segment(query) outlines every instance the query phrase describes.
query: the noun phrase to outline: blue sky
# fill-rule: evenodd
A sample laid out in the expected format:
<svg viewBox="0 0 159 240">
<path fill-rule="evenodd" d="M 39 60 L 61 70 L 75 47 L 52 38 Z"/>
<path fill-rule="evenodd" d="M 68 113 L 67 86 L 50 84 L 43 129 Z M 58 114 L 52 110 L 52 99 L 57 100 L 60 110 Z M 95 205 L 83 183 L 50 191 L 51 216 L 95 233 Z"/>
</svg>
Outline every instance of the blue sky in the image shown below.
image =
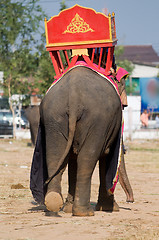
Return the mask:
<svg viewBox="0 0 159 240">
<path fill-rule="evenodd" d="M 68 7 L 72 7 L 73 5 L 78 4 L 85 7 L 89 7 L 94 9 L 98 12 L 102 12 L 102 8 L 107 8 L 109 13 L 115 12 L 116 24 L 117 36 L 118 40 L 118 44 L 129 45 L 153 45 L 154 49 L 159 53 L 159 0 L 117 0 L 65 0 L 65 2 Z M 59 14 L 60 4 L 61 0 L 40 0 L 39 3 L 48 16 L 48 20 L 52 16 Z"/>
</svg>

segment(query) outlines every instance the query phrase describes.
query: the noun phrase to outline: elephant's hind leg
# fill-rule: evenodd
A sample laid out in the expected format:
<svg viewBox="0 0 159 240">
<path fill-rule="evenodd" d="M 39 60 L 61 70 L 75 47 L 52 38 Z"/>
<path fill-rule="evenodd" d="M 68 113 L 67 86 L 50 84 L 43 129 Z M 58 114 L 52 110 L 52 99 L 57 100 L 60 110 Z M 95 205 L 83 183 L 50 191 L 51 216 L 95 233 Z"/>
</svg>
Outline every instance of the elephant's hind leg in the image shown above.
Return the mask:
<svg viewBox="0 0 159 240">
<path fill-rule="evenodd" d="M 77 179 L 76 186 L 75 199 L 74 199 L 72 212 L 73 216 L 92 216 L 94 215 L 94 211 L 92 207 L 91 208 L 90 200 L 91 182 L 92 174 L 96 164 L 98 158 L 93 156 L 92 155 L 87 152 L 89 152 L 89 148 L 84 149 L 84 146 L 81 153 L 78 155 L 77 162 Z M 87 151 L 84 150 L 88 149 L 87 150 Z"/>
<path fill-rule="evenodd" d="M 48 176 L 50 177 L 54 174 L 57 169 L 58 164 L 63 152 L 64 152 L 66 147 L 67 141 L 60 132 L 56 131 L 56 132 L 50 128 L 48 133 L 50 134 L 46 133 L 46 159 L 48 171 Z M 47 192 L 45 198 L 45 204 L 48 210 L 50 211 L 57 212 L 62 208 L 63 204 L 63 198 L 61 192 L 61 183 L 62 175 L 66 167 L 66 163 L 61 167 L 63 167 L 49 183 L 47 188 Z"/>
<path fill-rule="evenodd" d="M 100 183 L 99 192 L 98 201 L 96 207 L 96 211 L 109 211 L 107 212 L 119 211 L 119 207 L 114 198 L 114 194 L 109 193 L 106 189 L 106 171 L 106 162 L 105 158 L 101 158 L 99 162 L 99 167 Z"/>
<path fill-rule="evenodd" d="M 53 212 L 57 212 L 62 208 L 63 204 L 63 198 L 61 192 L 61 181 L 62 173 L 58 174 L 55 178 L 54 177 L 48 185 L 47 194 L 46 192 L 45 200 L 45 204 L 48 210 Z"/>
</svg>

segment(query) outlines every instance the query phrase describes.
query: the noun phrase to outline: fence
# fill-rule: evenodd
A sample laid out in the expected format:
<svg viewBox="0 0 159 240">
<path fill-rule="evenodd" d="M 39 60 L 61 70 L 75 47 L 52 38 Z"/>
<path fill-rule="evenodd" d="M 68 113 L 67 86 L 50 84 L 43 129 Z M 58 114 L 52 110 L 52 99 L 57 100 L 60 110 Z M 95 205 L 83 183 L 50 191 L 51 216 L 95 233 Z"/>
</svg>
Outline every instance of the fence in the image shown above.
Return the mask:
<svg viewBox="0 0 159 240">
<path fill-rule="evenodd" d="M 135 104 L 133 108 L 132 106 L 126 108 L 123 112 L 124 122 L 124 140 L 128 138 L 129 139 L 131 140 L 136 139 L 159 139 L 159 129 L 155 120 L 149 120 L 148 123 L 148 127 L 146 128 L 142 128 L 141 122 L 140 119 L 141 112 L 137 105 L 135 107 Z"/>
</svg>

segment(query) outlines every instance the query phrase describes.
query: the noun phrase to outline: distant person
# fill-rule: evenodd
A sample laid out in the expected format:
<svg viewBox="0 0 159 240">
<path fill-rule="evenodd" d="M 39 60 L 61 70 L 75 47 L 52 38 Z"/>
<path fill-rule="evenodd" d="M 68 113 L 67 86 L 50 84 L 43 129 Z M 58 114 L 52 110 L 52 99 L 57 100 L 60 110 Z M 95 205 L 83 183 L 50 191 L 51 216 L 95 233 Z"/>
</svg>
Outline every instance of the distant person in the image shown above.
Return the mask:
<svg viewBox="0 0 159 240">
<path fill-rule="evenodd" d="M 159 128 L 159 114 L 157 114 L 155 119 L 156 123 L 156 128 Z"/>
<path fill-rule="evenodd" d="M 148 126 L 148 121 L 150 114 L 150 112 L 149 112 L 145 109 L 143 113 L 142 113 L 140 118 L 142 125 L 142 127 L 147 128 Z"/>
</svg>

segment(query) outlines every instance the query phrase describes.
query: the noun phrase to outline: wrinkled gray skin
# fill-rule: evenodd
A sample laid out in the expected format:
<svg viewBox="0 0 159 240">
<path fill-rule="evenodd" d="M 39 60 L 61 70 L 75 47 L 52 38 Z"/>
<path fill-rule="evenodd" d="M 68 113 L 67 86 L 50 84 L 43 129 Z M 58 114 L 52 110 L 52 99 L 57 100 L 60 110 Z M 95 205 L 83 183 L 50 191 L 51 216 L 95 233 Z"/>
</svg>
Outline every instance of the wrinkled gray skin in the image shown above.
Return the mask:
<svg viewBox="0 0 159 240">
<path fill-rule="evenodd" d="M 35 146 L 38 130 L 39 122 L 40 119 L 39 106 L 30 106 L 26 108 L 25 111 L 25 115 L 29 123 L 30 127 L 31 140 L 33 145 Z"/>
<path fill-rule="evenodd" d="M 114 200 L 114 196 L 109 194 L 106 190 L 105 185 L 105 167 L 110 157 L 117 140 L 117 136 L 121 126 L 121 120 L 122 116 L 121 103 L 119 97 L 114 90 L 114 87 L 102 77 L 95 73 L 91 70 L 84 67 L 77 67 L 68 73 L 47 93 L 42 102 L 40 108 L 40 113 L 41 121 L 45 128 L 46 144 L 46 158 L 49 178 L 53 176 L 50 181 L 45 199 L 45 203 L 48 210 L 56 212 L 63 206 L 63 200 L 61 192 L 61 178 L 68 161 L 69 163 L 69 191 L 68 198 L 73 200 L 72 214 L 78 216 L 90 216 L 95 215 L 91 207 L 90 202 L 91 178 L 98 159 L 99 159 L 100 177 L 100 182 L 98 202 L 96 210 L 118 210 L 118 207 Z M 125 82 L 119 83 L 119 91 L 121 94 L 121 100 L 125 88 Z M 73 170 L 73 174 L 70 174 Z M 78 166 L 76 171 L 76 166 Z"/>
<path fill-rule="evenodd" d="M 39 110 L 39 106 L 31 106 L 33 107 L 28 107 L 26 110 L 26 114 L 30 125 L 30 129 L 31 135 L 32 144 L 35 145 L 36 141 L 39 123 L 40 115 Z M 119 181 L 126 195 L 126 201 L 129 202 L 134 202 L 133 192 L 129 181 L 125 165 L 124 154 L 122 150 L 122 156 L 119 171 Z M 67 204 L 67 210 L 65 206 L 67 213 L 68 211 L 70 212 L 72 208 L 72 195 L 69 194 L 65 205 L 66 206 Z M 73 166 L 73 164 L 69 164 L 69 169 L 70 171 L 69 174 L 69 178 L 71 179 L 76 177 L 74 176 L 72 176 L 74 172 L 75 174 L 74 168 L 77 166 Z M 69 204 L 71 204 L 71 206 L 68 207 Z M 71 171 L 70 169 L 73 168 Z M 72 181 L 72 180 L 69 181 L 73 182 Z"/>
<path fill-rule="evenodd" d="M 96 211 L 119 211 L 119 208 L 117 204 L 112 202 L 111 195 L 109 196 L 106 194 L 105 189 L 106 189 L 105 182 L 105 169 L 106 161 L 99 161 L 99 165 L 100 183 L 98 202 L 96 206 Z M 77 158 L 75 154 L 72 154 L 71 159 L 68 165 L 68 169 L 69 189 L 68 194 L 65 204 L 64 202 L 63 210 L 64 212 L 71 213 L 74 199 L 76 184 L 76 171 L 75 171 L 77 167 Z M 133 192 L 130 184 L 126 170 L 126 168 L 124 158 L 124 150 L 122 147 L 121 161 L 119 171 L 119 181 L 126 195 L 126 201 L 129 202 L 134 202 Z"/>
</svg>

